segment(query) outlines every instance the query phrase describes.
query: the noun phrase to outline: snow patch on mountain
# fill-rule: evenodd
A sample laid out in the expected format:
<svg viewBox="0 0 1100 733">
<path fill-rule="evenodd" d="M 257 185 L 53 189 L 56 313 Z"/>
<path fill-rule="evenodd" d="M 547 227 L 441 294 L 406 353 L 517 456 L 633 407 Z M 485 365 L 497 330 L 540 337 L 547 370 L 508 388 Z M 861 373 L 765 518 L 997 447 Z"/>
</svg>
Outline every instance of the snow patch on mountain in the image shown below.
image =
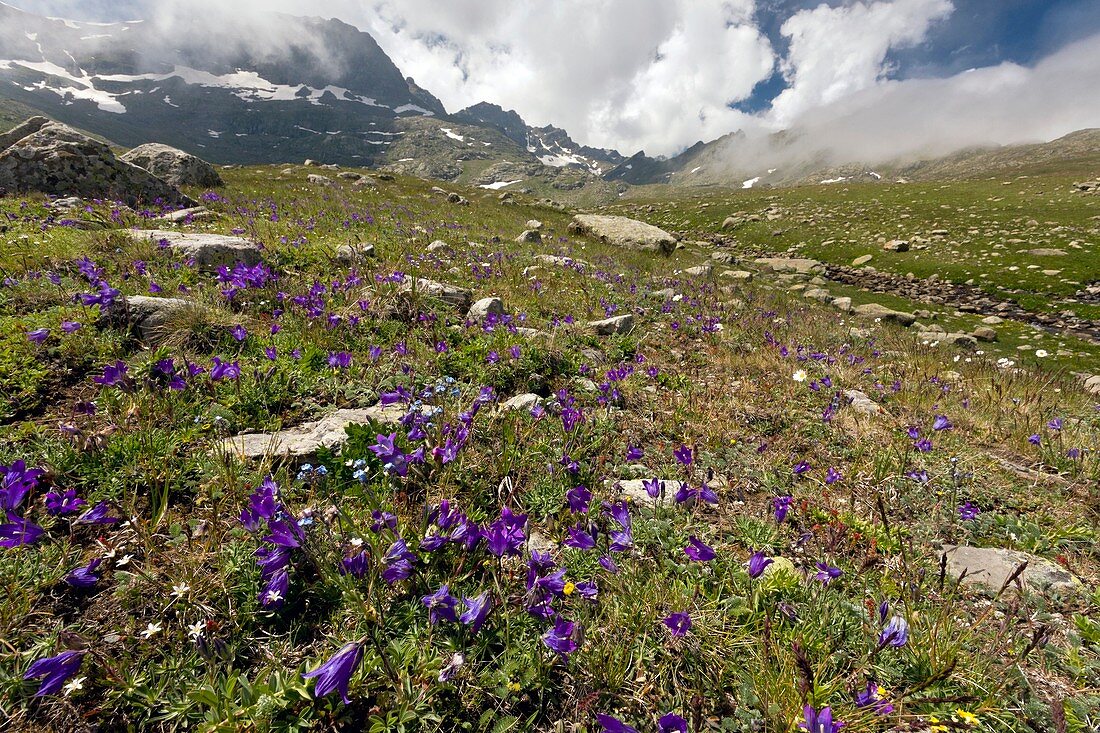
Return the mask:
<svg viewBox="0 0 1100 733">
<path fill-rule="evenodd" d="M 479 188 L 491 190 L 499 190 L 512 185 L 522 182 L 522 178 L 518 180 L 510 181 L 503 181 L 480 185 Z"/>
<path fill-rule="evenodd" d="M 29 91 L 40 90 L 52 91 L 63 97 L 70 94 L 73 98 L 94 101 L 101 110 L 121 114 L 127 111 L 125 106 L 119 99 L 127 94 L 140 93 L 144 90 L 113 92 L 97 87 L 97 83 L 128 84 L 150 81 L 164 81 L 177 78 L 188 84 L 209 88 L 225 89 L 246 102 L 276 102 L 307 101 L 314 105 L 325 106 L 325 96 L 330 95 L 339 101 L 355 102 L 372 107 L 391 109 L 398 114 L 414 111 L 424 115 L 433 115 L 430 111 L 410 103 L 394 109 L 370 97 L 359 95 L 345 88 L 331 85 L 320 88 L 314 88 L 304 84 L 286 85 L 270 82 L 256 72 L 239 69 L 232 73 L 218 75 L 189 67 L 176 65 L 170 72 L 132 75 L 120 74 L 90 75 L 81 68 L 79 76 L 52 62 L 13 59 L 0 61 L 0 69 L 11 70 L 17 67 L 41 73 L 46 78 L 23 88 Z M 51 83 L 55 78 L 67 81 L 67 86 Z"/>
</svg>

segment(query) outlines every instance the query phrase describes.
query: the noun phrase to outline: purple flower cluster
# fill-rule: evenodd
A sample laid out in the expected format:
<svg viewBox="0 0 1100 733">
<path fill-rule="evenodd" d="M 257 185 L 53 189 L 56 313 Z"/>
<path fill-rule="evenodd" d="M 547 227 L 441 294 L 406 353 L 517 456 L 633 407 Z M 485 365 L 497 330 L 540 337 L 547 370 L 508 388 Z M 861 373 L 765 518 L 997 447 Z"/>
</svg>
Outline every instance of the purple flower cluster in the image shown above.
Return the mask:
<svg viewBox="0 0 1100 733">
<path fill-rule="evenodd" d="M 262 537 L 262 545 L 254 552 L 264 585 L 257 599 L 263 608 L 279 609 L 286 599 L 289 588 L 289 572 L 293 556 L 293 551 L 301 547 L 305 539 L 301 526 L 286 509 L 279 498 L 279 488 L 272 478 L 268 477 L 250 494 L 248 506 L 242 510 L 240 521 L 252 534 L 259 534 L 265 527 L 268 533 Z"/>
</svg>

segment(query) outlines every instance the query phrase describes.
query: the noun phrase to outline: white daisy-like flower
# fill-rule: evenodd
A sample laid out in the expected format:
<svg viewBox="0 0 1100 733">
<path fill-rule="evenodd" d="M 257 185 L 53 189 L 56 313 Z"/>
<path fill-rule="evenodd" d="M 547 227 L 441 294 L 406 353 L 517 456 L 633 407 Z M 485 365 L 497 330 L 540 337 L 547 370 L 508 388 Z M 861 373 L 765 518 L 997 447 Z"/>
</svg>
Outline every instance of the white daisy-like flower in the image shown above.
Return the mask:
<svg viewBox="0 0 1100 733">
<path fill-rule="evenodd" d="M 179 584 L 173 585 L 172 594 L 177 597 L 181 598 L 188 593 L 191 589 L 189 585 L 185 582 Z"/>
<path fill-rule="evenodd" d="M 797 382 L 801 383 L 806 381 L 808 377 L 807 371 L 799 369 L 792 375 L 792 379 Z"/>
<path fill-rule="evenodd" d="M 77 677 L 72 679 L 63 686 L 63 694 L 67 696 L 75 692 L 83 689 L 83 684 L 87 677 Z"/>
<path fill-rule="evenodd" d="M 358 537 L 354 537 L 349 541 L 351 546 L 356 548 L 362 546 L 363 542 L 364 542 L 362 538 Z"/>
<path fill-rule="evenodd" d="M 277 590 L 270 590 L 265 596 L 265 600 L 270 603 L 275 603 L 283 599 L 281 592 Z"/>
<path fill-rule="evenodd" d="M 1044 349 L 1037 349 L 1035 352 L 1035 356 L 1039 358 L 1044 358 L 1049 356 L 1049 352 Z"/>
<path fill-rule="evenodd" d="M 205 627 L 205 622 L 200 621 L 188 626 L 188 636 L 193 639 L 198 639 L 202 634 Z"/>
<path fill-rule="evenodd" d="M 145 630 L 139 633 L 146 639 L 150 639 L 163 630 L 163 626 L 159 623 L 154 622 L 150 622 Z"/>
</svg>

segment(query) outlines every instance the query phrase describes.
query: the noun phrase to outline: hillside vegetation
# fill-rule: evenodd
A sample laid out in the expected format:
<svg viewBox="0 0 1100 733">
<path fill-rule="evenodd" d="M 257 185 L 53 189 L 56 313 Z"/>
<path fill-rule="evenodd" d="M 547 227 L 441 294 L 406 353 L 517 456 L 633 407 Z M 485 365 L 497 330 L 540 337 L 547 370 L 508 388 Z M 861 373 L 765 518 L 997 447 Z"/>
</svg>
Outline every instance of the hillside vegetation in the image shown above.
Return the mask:
<svg viewBox="0 0 1100 733">
<path fill-rule="evenodd" d="M 995 292 L 1056 309 L 1094 274 L 1095 221 L 1059 178 L 959 186 L 802 189 L 625 201 L 616 209 L 695 236 L 670 257 L 613 248 L 567 231 L 570 214 L 521 195 L 505 204 L 495 192 L 399 177 L 366 185 L 308 182 L 308 169 L 274 167 L 226 170 L 224 191 L 187 191 L 211 212 L 173 224 L 102 201 L 62 213 L 41 197 L 0 199 L 0 457 L 7 522 L 0 527 L 0 726 L 7 730 L 800 731 L 958 731 L 1086 733 L 1100 726 L 1100 459 L 1100 404 L 1057 361 L 924 345 L 904 328 L 816 304 L 769 275 L 736 281 L 704 266 L 712 254 L 790 251 L 836 261 L 871 252 L 877 267 L 975 281 Z M 205 269 L 172 247 L 128 235 L 129 227 L 234 234 L 263 245 L 260 265 Z M 244 459 L 228 440 L 240 433 L 270 433 L 329 417 L 342 408 L 362 416 L 309 452 L 282 458 L 279 447 Z M 1054 276 L 1034 276 L 1016 250 L 994 248 L 1009 228 L 1039 247 L 1081 245 Z M 153 329 L 107 316 L 120 298 L 142 295 L 189 301 Z M 885 256 L 875 238 L 924 235 L 934 228 L 950 232 L 921 251 Z M 470 289 L 468 294 L 421 284 L 404 290 L 407 275 Z M 1064 358 L 1086 362 L 1095 352 L 1066 340 Z M 630 315 L 610 334 L 588 323 Z M 468 301 L 489 297 L 500 304 L 467 312 Z M 956 544 L 977 556 L 960 569 Z M 750 215 L 777 206 L 778 219 Z"/>
</svg>

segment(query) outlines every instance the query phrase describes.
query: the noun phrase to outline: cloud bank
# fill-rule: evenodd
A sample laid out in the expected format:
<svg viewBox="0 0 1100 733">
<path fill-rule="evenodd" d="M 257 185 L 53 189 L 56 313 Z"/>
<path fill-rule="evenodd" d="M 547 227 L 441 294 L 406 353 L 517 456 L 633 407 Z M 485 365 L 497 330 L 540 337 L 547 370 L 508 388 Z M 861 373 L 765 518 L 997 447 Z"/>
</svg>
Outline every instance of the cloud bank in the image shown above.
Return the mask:
<svg viewBox="0 0 1100 733">
<path fill-rule="evenodd" d="M 401 69 L 441 99 L 450 112 L 483 100 L 516 110 L 532 125 L 561 125 L 579 142 L 631 153 L 643 149 L 651 155 L 671 155 L 696 142 L 742 129 L 751 137 L 793 127 L 816 148 L 827 147 L 841 159 L 873 160 L 910 154 L 942 153 L 970 145 L 1044 140 L 1100 123 L 1100 35 L 1066 46 L 1030 67 L 1006 63 L 942 78 L 895 80 L 890 53 L 920 48 L 940 24 L 957 22 L 955 0 L 832 0 L 813 7 L 804 0 L 306 0 L 236 0 L 230 8 L 213 0 L 80 0 L 8 0 L 30 11 L 89 17 L 142 17 L 169 30 L 209 18 L 213 33 L 230 12 L 233 23 L 262 45 L 288 42 L 259 14 L 267 10 L 338 18 L 370 32 Z M 775 87 L 774 100 L 753 114 L 734 107 L 757 99 L 762 86 Z M 764 13 L 782 16 L 778 36 L 765 33 Z"/>
</svg>

